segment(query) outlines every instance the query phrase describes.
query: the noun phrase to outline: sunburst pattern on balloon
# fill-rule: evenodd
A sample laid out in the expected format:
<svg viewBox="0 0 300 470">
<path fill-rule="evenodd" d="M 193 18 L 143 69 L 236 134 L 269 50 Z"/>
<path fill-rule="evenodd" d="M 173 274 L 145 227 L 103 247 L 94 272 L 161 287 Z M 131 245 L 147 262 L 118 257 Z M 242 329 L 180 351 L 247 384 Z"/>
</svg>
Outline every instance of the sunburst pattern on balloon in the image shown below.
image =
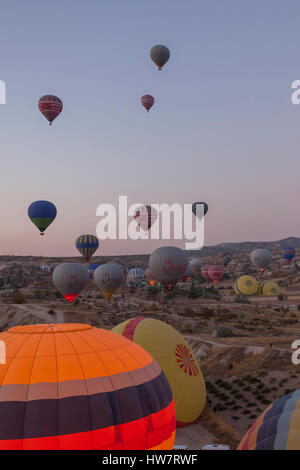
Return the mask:
<svg viewBox="0 0 300 470">
<path fill-rule="evenodd" d="M 199 369 L 188 347 L 182 344 L 178 344 L 175 349 L 175 353 L 176 359 L 179 364 L 180 368 L 187 374 L 197 376 L 195 375 L 199 375 Z"/>
</svg>

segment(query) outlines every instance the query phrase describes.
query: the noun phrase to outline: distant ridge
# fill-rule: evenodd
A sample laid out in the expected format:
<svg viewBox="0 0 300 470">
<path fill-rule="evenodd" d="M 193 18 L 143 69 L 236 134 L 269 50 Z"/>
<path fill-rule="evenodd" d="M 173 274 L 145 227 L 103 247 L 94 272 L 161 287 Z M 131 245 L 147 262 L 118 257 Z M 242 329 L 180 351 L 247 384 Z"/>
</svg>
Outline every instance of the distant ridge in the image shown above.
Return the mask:
<svg viewBox="0 0 300 470">
<path fill-rule="evenodd" d="M 205 246 L 200 250 L 190 250 L 186 252 L 191 256 L 191 255 L 206 257 L 215 256 L 222 252 L 227 251 L 233 254 L 248 253 L 255 249 L 260 248 L 265 248 L 270 250 L 274 250 L 279 249 L 285 246 L 291 246 L 296 248 L 300 248 L 300 238 L 291 236 L 277 241 L 257 242 L 253 242 L 249 241 L 243 242 L 222 243 L 217 245 L 211 246 Z"/>
<path fill-rule="evenodd" d="M 212 246 L 206 246 L 199 250 L 190 250 L 186 252 L 189 256 L 214 257 L 223 252 L 227 251 L 233 254 L 245 253 L 249 253 L 253 250 L 259 248 L 266 248 L 270 250 L 278 250 L 285 246 L 292 246 L 300 249 L 300 238 L 296 237 L 289 237 L 277 241 L 261 242 L 250 242 L 252 241 L 242 242 L 223 243 Z M 0 262 L 25 261 L 39 261 L 46 260 L 50 263 L 52 259 L 54 262 L 73 261 L 83 262 L 83 258 L 79 256 L 68 257 L 36 256 L 24 256 L 0 255 Z M 118 260 L 126 262 L 131 261 L 131 265 L 137 262 L 147 262 L 149 254 L 116 255 L 101 256 L 100 253 L 98 257 L 96 254 L 93 258 L 93 262 L 108 262 L 114 260 Z"/>
</svg>

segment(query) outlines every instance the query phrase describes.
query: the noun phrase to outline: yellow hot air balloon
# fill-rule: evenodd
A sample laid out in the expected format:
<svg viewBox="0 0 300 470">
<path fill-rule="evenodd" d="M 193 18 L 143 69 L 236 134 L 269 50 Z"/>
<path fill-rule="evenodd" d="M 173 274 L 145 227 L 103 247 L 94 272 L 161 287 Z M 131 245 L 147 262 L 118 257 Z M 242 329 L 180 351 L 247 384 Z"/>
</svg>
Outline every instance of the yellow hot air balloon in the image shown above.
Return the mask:
<svg viewBox="0 0 300 470">
<path fill-rule="evenodd" d="M 236 280 L 235 287 L 235 291 L 238 295 L 240 294 L 248 296 L 255 295 L 258 293 L 258 283 L 256 279 L 252 276 L 248 275 L 243 275 Z"/>
<path fill-rule="evenodd" d="M 167 378 L 173 392 L 175 402 L 177 426 L 182 426 L 187 425 L 193 422 L 200 416 L 206 401 L 206 387 L 198 362 L 190 347 L 182 335 L 169 325 L 161 321 L 150 318 L 137 317 L 126 321 L 115 327 L 112 331 L 120 334 L 132 340 L 143 348 L 154 357 L 164 372 Z"/>
<path fill-rule="evenodd" d="M 267 296 L 275 296 L 279 295 L 280 291 L 278 284 L 273 281 L 265 281 L 261 283 L 259 287 L 259 291 L 260 295 Z"/>
</svg>

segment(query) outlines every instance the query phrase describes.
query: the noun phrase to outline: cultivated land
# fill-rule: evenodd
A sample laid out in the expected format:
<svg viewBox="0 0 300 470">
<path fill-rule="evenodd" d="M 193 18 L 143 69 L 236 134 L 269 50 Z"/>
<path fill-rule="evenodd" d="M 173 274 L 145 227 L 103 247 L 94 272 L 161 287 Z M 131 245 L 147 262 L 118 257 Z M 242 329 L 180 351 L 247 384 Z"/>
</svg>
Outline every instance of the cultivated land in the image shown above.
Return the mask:
<svg viewBox="0 0 300 470">
<path fill-rule="evenodd" d="M 91 280 L 74 304 L 69 304 L 56 292 L 51 279 L 51 273 L 42 271 L 40 265 L 48 265 L 52 267 L 67 259 L 20 257 L 0 257 L 0 332 L 19 324 L 67 322 L 85 322 L 98 327 L 110 329 L 124 320 L 137 316 L 157 318 L 170 324 L 183 334 L 191 345 L 197 357 L 207 384 L 207 405 L 200 419 L 192 425 L 178 430 L 176 444 L 187 444 L 192 449 L 198 449 L 209 443 L 225 443 L 234 448 L 253 422 L 270 403 L 288 392 L 299 388 L 300 378 L 300 367 L 292 364 L 292 342 L 300 339 L 300 273 L 300 248 L 292 265 L 283 264 L 280 252 L 280 241 L 271 245 L 273 260 L 270 267 L 262 276 L 251 267 L 248 254 L 242 248 L 238 254 L 233 250 L 233 260 L 227 268 L 225 277 L 216 290 L 206 285 L 200 276 L 193 282 L 180 283 L 172 295 L 163 294 L 157 289 L 128 287 L 125 282 L 109 303 Z M 239 303 L 233 289 L 235 279 L 243 273 L 252 274 L 259 280 L 273 279 L 280 285 L 283 298 L 254 296 Z M 119 262 L 127 269 L 133 266 L 147 267 L 148 255 L 112 258 L 95 258 L 94 262 Z M 219 246 L 211 256 L 200 255 L 204 262 L 212 263 L 219 251 Z M 17 303 L 20 299 L 13 294 L 17 291 L 24 295 L 24 303 Z M 70 260 L 83 262 L 79 257 Z"/>
</svg>

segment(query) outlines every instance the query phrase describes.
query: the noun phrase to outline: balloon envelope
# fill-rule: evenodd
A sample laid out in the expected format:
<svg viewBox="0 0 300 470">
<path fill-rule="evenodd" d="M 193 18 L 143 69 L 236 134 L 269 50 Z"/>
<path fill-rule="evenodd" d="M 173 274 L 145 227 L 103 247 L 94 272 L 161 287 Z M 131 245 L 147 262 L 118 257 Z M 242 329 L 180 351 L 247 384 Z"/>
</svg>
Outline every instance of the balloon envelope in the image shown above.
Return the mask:
<svg viewBox="0 0 300 470">
<path fill-rule="evenodd" d="M 247 296 L 256 295 L 258 292 L 258 283 L 256 279 L 252 276 L 248 275 L 243 275 L 236 280 L 235 287 L 235 291 L 238 295 L 241 294 Z"/>
<path fill-rule="evenodd" d="M 267 408 L 251 427 L 242 440 L 239 445 L 238 450 L 300 450 L 300 389 L 298 389 L 282 397 Z"/>
<path fill-rule="evenodd" d="M 201 273 L 202 277 L 208 282 L 210 282 L 212 280 L 209 275 L 210 264 L 206 264 L 202 266 Z"/>
<path fill-rule="evenodd" d="M 230 262 L 231 262 L 232 258 L 232 254 L 228 252 L 223 252 L 225 253 L 221 253 L 218 257 L 218 261 L 226 267 L 227 267 Z"/>
<path fill-rule="evenodd" d="M 63 107 L 63 103 L 59 97 L 52 95 L 45 95 L 40 98 L 38 104 L 39 110 L 50 123 L 51 126 L 51 124 L 62 111 Z"/>
<path fill-rule="evenodd" d="M 146 206 L 141 206 L 136 210 L 134 215 L 134 219 L 138 225 L 142 230 L 147 231 L 149 230 L 156 220 L 158 215 L 156 210 L 151 206 L 149 205 L 144 205 Z"/>
<path fill-rule="evenodd" d="M 153 105 L 155 101 L 153 96 L 151 95 L 145 95 L 141 97 L 141 102 L 144 108 L 149 112 L 149 111 Z"/>
<path fill-rule="evenodd" d="M 85 287 L 89 279 L 89 275 L 88 271 L 86 267 L 79 263 L 70 262 L 68 263 L 63 263 L 56 267 L 53 272 L 52 276 L 53 282 L 55 286 L 61 293 L 65 298 L 68 302 L 73 302 L 74 298 L 78 296 Z"/>
<path fill-rule="evenodd" d="M 179 248 L 175 247 L 160 247 L 153 252 L 150 257 L 149 262 L 149 267 L 155 278 L 159 282 L 166 288 L 170 290 L 174 288 L 177 282 L 181 280 L 185 274 L 188 263 L 187 257 L 183 250 Z"/>
<path fill-rule="evenodd" d="M 131 268 L 127 276 L 127 281 L 132 283 L 137 284 L 141 283 L 145 278 L 145 274 L 143 269 L 138 267 L 138 268 Z"/>
<path fill-rule="evenodd" d="M 200 273 L 202 269 L 202 262 L 200 258 L 196 258 L 192 259 L 189 265 L 192 269 L 195 274 L 198 273 Z"/>
<path fill-rule="evenodd" d="M 272 255 L 270 251 L 266 249 L 255 249 L 257 250 L 253 250 L 250 256 L 252 264 L 262 272 L 268 267 L 271 262 L 272 258 Z"/>
<path fill-rule="evenodd" d="M 53 222 L 57 214 L 57 210 L 54 204 L 51 202 L 43 200 L 32 202 L 28 208 L 28 215 L 30 219 L 39 230 L 42 235 L 48 226 Z"/>
<path fill-rule="evenodd" d="M 156 65 L 157 65 L 159 70 L 163 69 L 162 68 L 166 63 L 169 59 L 170 55 L 170 51 L 169 50 L 166 46 L 160 45 L 155 45 L 157 46 L 153 46 L 150 52 L 150 54 L 151 58 Z"/>
<path fill-rule="evenodd" d="M 102 265 L 95 270 L 94 274 L 94 278 L 95 282 L 99 289 L 103 291 L 108 299 L 110 298 L 118 287 L 121 285 L 124 275 L 123 269 L 117 264 L 108 263 Z"/>
<path fill-rule="evenodd" d="M 122 335 L 138 344 L 153 356 L 164 372 L 172 389 L 175 402 L 177 426 L 182 426 L 191 423 L 197 419 L 202 412 L 206 399 L 206 386 L 198 362 L 191 348 L 182 335 L 177 332 L 174 328 L 164 322 L 149 318 L 137 317 L 126 321 L 115 327 L 112 331 Z"/>
<path fill-rule="evenodd" d="M 83 234 L 85 235 L 80 235 L 76 240 L 75 244 L 77 249 L 86 260 L 87 261 L 89 261 L 92 256 L 98 248 L 99 246 L 99 241 L 97 237 L 93 235 L 87 234 Z"/>
<path fill-rule="evenodd" d="M 147 270 L 146 268 L 145 275 L 146 279 L 147 279 L 150 284 L 150 285 L 154 285 L 156 281 L 154 276 L 149 267 Z"/>
<path fill-rule="evenodd" d="M 282 250 L 282 256 L 289 262 L 291 262 L 295 256 L 296 252 L 295 248 L 293 247 L 284 247 Z"/>
<path fill-rule="evenodd" d="M 176 429 L 175 407 L 171 389 L 165 376 L 158 364 L 149 353 L 133 342 L 110 331 L 93 327 L 87 324 L 73 323 L 63 324 L 39 324 L 14 327 L 0 334 L 0 340 L 6 344 L 6 364 L 1 364 L 1 391 L 0 450 L 7 450 L 166 450 L 173 450 Z"/>
<path fill-rule="evenodd" d="M 185 273 L 182 279 L 183 282 L 187 282 L 186 281 L 191 279 L 193 275 L 194 271 L 192 266 L 190 265 L 192 264 L 189 264 L 186 269 Z"/>
<path fill-rule="evenodd" d="M 259 291 L 260 295 L 267 296 L 278 296 L 280 293 L 280 289 L 278 285 L 278 284 L 273 281 L 265 281 L 261 283 L 259 287 Z"/>
<path fill-rule="evenodd" d="M 208 205 L 204 202 L 194 202 L 192 205 L 192 210 L 193 214 L 199 218 L 201 220 L 204 214 L 204 217 L 208 211 Z"/>
<path fill-rule="evenodd" d="M 223 276 L 224 272 L 224 266 L 222 265 L 212 265 L 209 267 L 208 274 L 209 276 L 212 281 L 216 284 L 220 281 Z"/>
</svg>

